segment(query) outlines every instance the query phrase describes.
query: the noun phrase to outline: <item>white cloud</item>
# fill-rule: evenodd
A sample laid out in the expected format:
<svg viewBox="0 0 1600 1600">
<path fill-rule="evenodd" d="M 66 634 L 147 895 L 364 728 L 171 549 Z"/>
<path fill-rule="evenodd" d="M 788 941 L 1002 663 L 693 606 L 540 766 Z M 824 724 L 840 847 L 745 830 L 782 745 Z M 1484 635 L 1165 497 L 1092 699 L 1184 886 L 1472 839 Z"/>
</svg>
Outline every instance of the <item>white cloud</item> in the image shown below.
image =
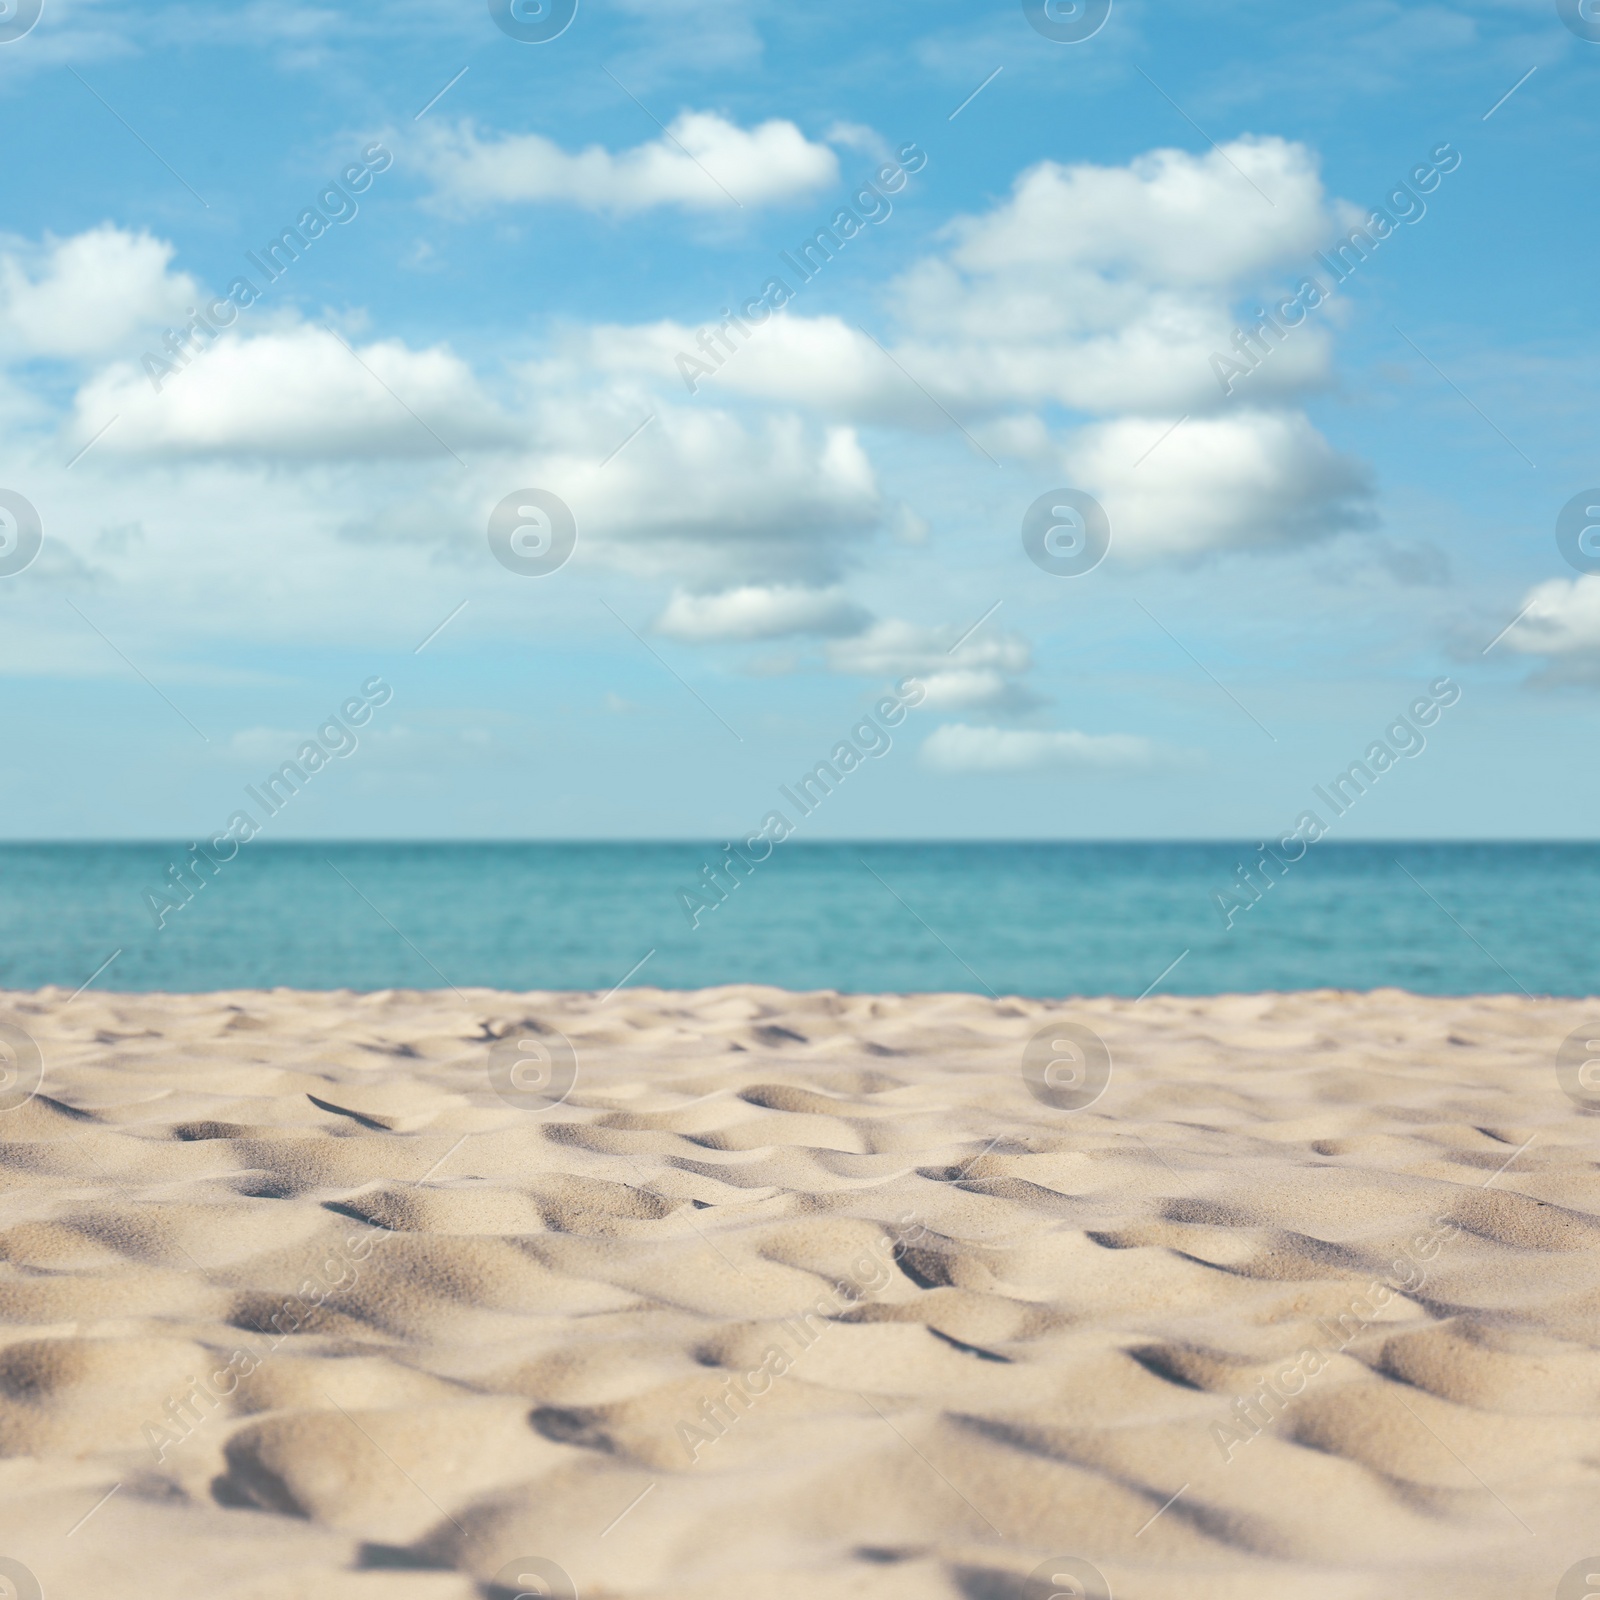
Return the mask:
<svg viewBox="0 0 1600 1600">
<path fill-rule="evenodd" d="M 1033 709 L 1045 703 L 1037 694 L 994 669 L 961 668 L 927 673 L 921 680 L 925 689 L 925 705 L 931 710 L 956 712 L 981 710 L 997 713 L 1018 713 Z"/>
<path fill-rule="evenodd" d="M 852 416 L 908 420 L 925 427 L 949 425 L 906 374 L 957 416 L 975 417 L 1024 406 L 1063 405 L 1095 416 L 1127 412 L 1172 416 L 1222 406 L 1226 397 L 1210 365 L 1213 352 L 1229 350 L 1240 306 L 1248 312 L 1275 283 L 1296 287 L 1316 248 L 1331 239 L 1339 209 L 1327 200 L 1310 151 L 1281 139 L 1243 140 L 1202 156 L 1160 150 L 1122 167 L 1036 165 L 1017 178 L 1011 197 L 984 215 L 959 219 L 947 229 L 950 247 L 915 264 L 890 287 L 902 334 L 892 351 L 902 373 L 860 331 L 831 316 L 786 312 L 754 330 L 709 382 L 765 398 L 804 402 Z M 1331 345 L 1326 327 L 1307 321 L 1247 379 L 1258 403 L 1326 382 Z M 665 324 L 595 330 L 595 357 L 610 370 L 669 370 L 675 352 L 693 350 L 693 331 Z M 824 229 L 812 261 L 849 247 Z M 800 274 L 782 268 L 783 280 L 797 296 L 807 292 Z M 1240 172 L 1273 197 L 1270 206 Z"/>
<path fill-rule="evenodd" d="M 79 388 L 61 458 L 117 418 L 72 479 L 89 492 L 102 468 L 149 462 L 142 490 L 170 497 L 100 516 L 100 523 L 149 522 L 152 560 L 168 545 L 157 515 L 199 539 L 240 481 L 259 486 L 261 519 L 303 517 L 306 546 L 342 572 L 382 540 L 402 554 L 392 570 L 416 576 L 441 559 L 483 560 L 487 510 L 518 486 L 545 486 L 569 502 L 580 526 L 574 568 L 599 565 L 662 583 L 659 628 L 691 642 L 813 636 L 831 671 L 878 680 L 919 676 L 934 710 L 996 723 L 1035 706 L 1028 642 L 989 623 L 960 644 L 958 630 L 869 617 L 840 586 L 890 524 L 906 540 L 927 534 L 914 512 L 885 503 L 858 424 L 948 429 L 945 407 L 995 449 L 1103 496 L 1115 528 L 1114 556 L 1175 556 L 1304 540 L 1358 520 L 1362 481 L 1299 413 L 1264 387 L 1225 412 L 1207 363 L 1212 337 L 1225 344 L 1240 296 L 1299 266 L 1333 223 L 1311 155 L 1280 140 L 1245 140 L 1204 156 L 1162 151 L 1123 167 L 1036 165 L 989 212 L 953 223 L 935 252 L 890 287 L 901 325 L 889 357 L 838 316 L 775 315 L 690 397 L 673 366 L 696 332 L 673 323 L 581 329 L 535 363 L 482 375 L 448 348 L 372 338 L 354 352 L 286 307 L 224 337 L 155 393 L 126 345 Z M 196 291 L 163 241 L 105 229 L 39 250 L 1 279 L 0 315 L 32 294 L 45 339 L 89 352 L 154 320 L 178 322 Z M 434 153 L 469 170 L 462 196 L 564 199 L 617 212 L 648 205 L 719 206 L 725 199 L 667 140 L 624 152 L 567 152 L 537 138 L 496 140 L 464 128 L 444 134 Z M 785 197 L 838 177 L 835 155 L 785 122 L 744 129 L 711 114 L 687 114 L 674 129 L 747 204 Z M 1324 335 L 1306 327 L 1255 376 L 1289 393 L 1326 373 Z M 68 309 L 117 272 L 134 288 L 93 332 Z M 1136 468 L 1162 430 L 1186 409 L 1195 414 Z M 1274 196 L 1270 208 L 1229 165 L 1229 156 Z M 1055 409 L 1064 404 L 1089 421 L 1065 435 Z M 467 460 L 462 472 L 428 430 Z"/>
<path fill-rule="evenodd" d="M 995 713 L 1012 713 L 1031 709 L 1043 701 L 1015 679 L 1032 667 L 1031 651 L 1026 641 L 1017 635 L 980 632 L 963 641 L 957 627 L 924 627 L 897 619 L 882 619 L 857 637 L 836 641 L 826 648 L 830 668 L 842 674 L 894 680 L 915 675 L 926 686 L 926 705 L 931 709 L 955 711 L 985 710 Z"/>
<path fill-rule="evenodd" d="M 599 371 L 666 384 L 681 352 L 717 370 L 690 369 L 695 392 L 805 405 L 829 416 L 922 429 L 949 429 L 951 417 L 965 418 L 989 450 L 1066 472 L 1108 505 L 1121 556 L 1169 556 L 1302 542 L 1367 523 L 1368 484 L 1360 465 L 1335 453 L 1297 407 L 1296 396 L 1328 380 L 1333 313 L 1318 313 L 1273 348 L 1236 398 L 1225 396 L 1211 363 L 1271 284 L 1295 287 L 1349 208 L 1327 199 L 1310 151 L 1281 139 L 1244 139 L 1202 155 L 1162 149 L 1121 167 L 1041 163 L 1019 176 L 1010 197 L 985 214 L 959 219 L 947 229 L 947 248 L 910 268 L 892 288 L 903 335 L 888 358 L 862 331 L 831 315 L 805 316 L 793 305 L 748 327 L 712 323 L 704 333 L 672 322 L 591 329 L 583 352 Z M 1057 439 L 1039 410 L 1057 405 L 1103 420 Z M 1185 414 L 1190 420 L 1154 452 L 1162 433 Z"/>
<path fill-rule="evenodd" d="M 663 138 L 615 154 L 596 144 L 573 154 L 539 134 L 515 134 L 483 139 L 470 123 L 433 129 L 423 155 L 441 201 L 465 207 L 521 203 L 566 203 L 597 212 L 627 214 L 669 204 L 696 211 L 786 202 L 838 181 L 838 159 L 828 145 L 810 142 L 792 121 L 773 119 L 746 130 L 712 112 L 683 111 Z"/>
<path fill-rule="evenodd" d="M 791 586 L 746 586 L 720 593 L 700 595 L 676 592 L 656 624 L 657 631 L 689 642 L 746 641 L 801 635 L 839 636 L 859 633 L 871 622 L 870 614 L 854 603 L 837 587 L 823 590 Z"/>
<path fill-rule="evenodd" d="M 1072 438 L 1065 454 L 1072 477 L 1100 499 L 1112 524 L 1112 555 L 1131 560 L 1196 555 L 1207 551 L 1288 545 L 1367 525 L 1368 477 L 1360 464 L 1337 453 L 1300 412 L 1248 411 L 1227 416 L 1192 418 L 1161 439 L 1173 422 L 1126 419 L 1094 425 Z"/>
<path fill-rule="evenodd" d="M 1323 239 L 1329 221 L 1319 173 L 1307 147 L 1280 139 L 1246 137 L 1196 156 L 1177 149 L 1155 150 L 1119 168 L 1041 162 L 1018 177 L 1010 199 L 982 217 L 963 219 L 949 229 L 956 242 L 948 257 L 958 271 L 975 276 L 1010 279 L 1031 269 L 1049 274 L 1087 270 L 1103 283 L 1136 278 L 1142 285 L 1228 287 L 1305 256 Z M 981 305 L 971 304 L 968 315 L 984 315 Z M 1007 311 L 989 314 L 1003 325 Z"/>
<path fill-rule="evenodd" d="M 1522 600 L 1527 613 L 1504 635 L 1507 646 L 1521 653 L 1557 658 L 1600 657 L 1600 577 L 1585 575 L 1571 580 L 1551 579 L 1534 587 Z"/>
<path fill-rule="evenodd" d="M 144 232 L 135 234 L 106 224 L 66 239 L 48 239 L 42 247 L 12 249 L 0 255 L 0 329 L 11 349 L 30 354 L 71 357 L 106 355 L 119 350 L 144 329 L 186 321 L 185 308 L 195 305 L 200 292 L 190 275 L 168 271 L 175 247 Z"/>
<path fill-rule="evenodd" d="M 829 127 L 825 135 L 828 142 L 859 152 L 882 164 L 893 162 L 895 158 L 893 150 L 888 141 L 875 129 L 867 125 L 838 120 Z"/>
<path fill-rule="evenodd" d="M 669 632 L 706 639 L 737 636 L 738 628 L 791 623 L 833 635 L 869 621 L 832 588 L 882 524 L 884 512 L 872 468 L 852 429 L 815 429 L 792 415 L 743 420 L 718 411 L 668 407 L 619 393 L 586 396 L 559 392 L 536 395 L 517 416 L 524 447 L 489 451 L 462 473 L 449 461 L 430 484 L 376 494 L 340 530 L 351 542 L 454 549 L 475 563 L 482 555 L 488 511 L 514 489 L 533 485 L 557 494 L 570 507 L 578 526 L 576 566 L 602 566 L 650 580 L 669 579 L 680 597 L 668 606 Z"/>
<path fill-rule="evenodd" d="M 1049 326 L 1048 291 L 1041 290 L 1036 321 L 960 339 L 947 336 L 958 320 L 930 309 L 926 332 L 914 326 L 891 348 L 892 360 L 868 336 L 834 316 L 784 311 L 746 333 L 733 329 L 734 351 L 696 344 L 700 330 L 673 323 L 599 328 L 592 332 L 594 360 L 605 370 L 672 377 L 680 353 L 716 369 L 709 374 L 690 368 L 695 389 L 810 405 L 835 414 L 930 429 L 948 428 L 950 415 L 972 419 L 1023 407 L 1059 405 L 1090 414 L 1128 412 L 1169 416 L 1218 408 L 1226 398 L 1209 365 L 1214 352 L 1230 353 L 1236 316 L 1221 297 L 1206 306 L 1167 304 L 1143 293 L 1129 293 L 1119 322 L 1107 307 L 1104 328 L 1073 331 Z M 1322 384 L 1328 375 L 1331 346 L 1325 330 L 1306 327 L 1275 351 L 1248 380 L 1250 397 L 1268 403 Z"/>
<path fill-rule="evenodd" d="M 1011 674 L 1026 672 L 1032 664 L 1030 647 L 1020 636 L 984 630 L 961 642 L 959 627 L 927 627 L 896 619 L 882 619 L 862 635 L 828 646 L 829 663 L 838 672 L 866 676 L 925 676 L 931 673 L 961 669 L 993 668 Z"/>
<path fill-rule="evenodd" d="M 807 631 L 835 635 L 865 626 L 871 617 L 836 592 L 817 598 L 855 561 L 854 546 L 877 530 L 884 513 L 871 463 L 851 427 L 813 428 L 793 414 L 742 419 L 707 407 L 670 407 L 633 385 L 611 383 L 592 393 L 559 361 L 511 374 L 523 389 L 502 406 L 489 396 L 469 365 L 443 345 L 418 351 L 393 338 L 351 346 L 320 326 L 283 321 L 251 336 L 227 333 L 176 373 L 159 374 L 160 393 L 134 361 L 114 362 L 86 380 L 76 396 L 64 443 L 77 448 L 111 422 L 86 462 L 89 477 L 101 460 L 229 460 L 286 463 L 438 462 L 450 470 L 433 483 L 367 491 L 362 512 L 337 524 L 347 542 L 479 547 L 489 508 L 518 486 L 543 486 L 565 498 L 580 522 L 579 558 L 650 577 L 670 576 L 686 595 L 668 613 L 673 628 L 705 638 Z M 751 595 L 712 604 L 706 597 L 745 586 L 770 590 L 762 619 L 750 615 Z M 445 447 L 470 464 L 461 474 Z"/>
<path fill-rule="evenodd" d="M 1095 415 L 1130 413 L 1170 416 L 1219 408 L 1226 398 L 1211 369 L 1211 353 L 1228 348 L 1238 315 L 1274 285 L 1296 286 L 1342 212 L 1326 197 L 1314 157 L 1305 146 L 1274 138 L 1243 138 L 1198 156 L 1172 149 L 1151 152 L 1124 166 L 1038 164 L 1019 175 L 1009 198 L 984 214 L 958 219 L 947 230 L 950 248 L 911 267 L 894 287 L 905 337 L 895 356 L 957 415 L 1054 403 Z M 1309 323 L 1298 328 L 1249 379 L 1257 403 L 1326 381 L 1330 348 L 1326 328 Z"/>
<path fill-rule="evenodd" d="M 700 330 L 667 320 L 648 325 L 601 325 L 587 332 L 582 357 L 603 371 L 671 381 L 680 392 L 730 394 L 811 406 L 826 412 L 876 420 L 898 416 L 924 421 L 930 404 L 863 334 L 831 314 L 809 318 L 785 311 L 753 326 L 747 336 L 734 327 L 728 335 L 737 348 L 700 340 Z M 692 367 L 686 380 L 674 363 L 681 353 L 718 369 L 709 376 Z"/>
<path fill-rule="evenodd" d="M 1089 735 L 1082 732 L 1004 729 L 955 723 L 941 726 L 922 744 L 922 762 L 935 770 L 948 773 L 1010 773 L 1051 770 L 1084 773 L 1143 771 L 1155 764 L 1158 749 L 1147 739 L 1129 735 Z"/>
<path fill-rule="evenodd" d="M 581 534 L 608 563 L 643 576 L 666 576 L 693 592 L 754 585 L 830 586 L 853 560 L 855 548 L 882 520 L 883 510 L 873 468 L 852 428 L 814 430 L 790 414 L 761 418 L 748 426 L 722 411 L 659 407 L 653 423 L 608 464 L 596 447 L 596 421 L 568 402 L 549 401 L 540 409 L 538 433 L 554 442 L 535 458 L 536 475 L 524 481 L 547 484 L 568 500 L 578 518 Z M 625 430 L 610 422 L 612 445 Z"/>
<path fill-rule="evenodd" d="M 517 433 L 486 397 L 468 365 L 443 346 L 418 351 L 393 338 L 349 349 L 327 329 L 296 325 L 250 337 L 224 335 L 210 348 L 196 352 L 184 371 L 159 376 L 161 392 L 133 362 L 114 363 L 85 383 L 75 398 L 71 432 L 81 443 L 116 417 L 96 451 L 176 456 L 213 455 L 307 460 L 415 456 L 512 441 Z"/>
</svg>

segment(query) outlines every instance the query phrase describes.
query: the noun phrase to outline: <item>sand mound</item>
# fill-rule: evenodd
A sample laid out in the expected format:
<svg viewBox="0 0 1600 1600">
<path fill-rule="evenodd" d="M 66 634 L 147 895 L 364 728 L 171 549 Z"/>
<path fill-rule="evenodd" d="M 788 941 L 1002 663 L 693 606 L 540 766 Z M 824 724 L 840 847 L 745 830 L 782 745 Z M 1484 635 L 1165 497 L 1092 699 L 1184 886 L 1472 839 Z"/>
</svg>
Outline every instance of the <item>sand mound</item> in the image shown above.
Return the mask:
<svg viewBox="0 0 1600 1600">
<path fill-rule="evenodd" d="M 1186 1600 L 1542 1600 L 1600 1544 L 1600 1218 L 1595 1119 L 1561 1091 L 1555 1051 L 1588 1016 L 1571 1003 L 1328 994 L 1076 1002 L 815 995 L 734 986 L 694 995 L 313 994 L 6 996 L 0 1014 L 33 1033 L 47 1062 L 43 1092 L 0 1116 L 0 1593 L 29 1593 L 7 1561 L 34 1573 L 49 1600 L 201 1594 L 232 1600 L 454 1600 L 534 1594 L 698 1600 L 1040 1600 L 1071 1593 Z M 1026 1065 L 1025 1048 L 1065 1022 L 1099 1033 L 1115 1065 L 1098 1099 Z"/>
</svg>

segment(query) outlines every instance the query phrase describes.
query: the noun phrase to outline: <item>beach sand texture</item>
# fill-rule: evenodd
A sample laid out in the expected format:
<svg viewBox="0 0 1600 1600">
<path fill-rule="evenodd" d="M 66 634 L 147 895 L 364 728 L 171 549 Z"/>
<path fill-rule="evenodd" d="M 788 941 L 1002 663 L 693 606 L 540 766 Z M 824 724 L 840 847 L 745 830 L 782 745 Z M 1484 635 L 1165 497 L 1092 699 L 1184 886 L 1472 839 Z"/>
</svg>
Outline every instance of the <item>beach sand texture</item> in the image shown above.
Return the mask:
<svg viewBox="0 0 1600 1600">
<path fill-rule="evenodd" d="M 43 1050 L 43 1090 L 0 1116 L 0 1556 L 33 1574 L 46 1597 L 439 1600 L 522 1593 L 708 1600 L 1029 1600 L 1108 1589 L 1120 1600 L 1555 1600 L 1565 1572 L 1600 1549 L 1600 1120 L 1563 1091 L 1554 1062 L 1561 1040 L 1600 1014 L 1579 1002 L 1339 993 L 1073 1002 L 813 994 L 746 987 L 612 996 L 458 993 L 8 994 L 0 1006 Z M 1116 1065 L 1100 1099 L 1072 1110 L 1031 1093 L 1021 1069 L 1026 1042 L 1065 1019 L 1102 1035 Z M 541 1106 L 537 1063 L 508 1078 L 505 1051 L 537 1038 L 559 1059 L 570 1039 L 578 1076 L 565 1104 Z"/>
</svg>

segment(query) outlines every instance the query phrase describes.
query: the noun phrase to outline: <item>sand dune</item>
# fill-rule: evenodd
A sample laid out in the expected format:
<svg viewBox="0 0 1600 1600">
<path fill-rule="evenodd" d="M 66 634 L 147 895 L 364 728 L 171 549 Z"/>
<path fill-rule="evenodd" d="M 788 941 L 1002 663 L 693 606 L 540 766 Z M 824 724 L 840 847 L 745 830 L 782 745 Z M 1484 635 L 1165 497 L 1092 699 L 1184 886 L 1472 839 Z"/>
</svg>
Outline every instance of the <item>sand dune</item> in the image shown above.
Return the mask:
<svg viewBox="0 0 1600 1600">
<path fill-rule="evenodd" d="M 1319 994 L 1045 1004 L 965 996 L 842 996 L 735 987 L 694 994 L 273 993 L 0 996 L 0 1015 L 39 1043 L 43 1086 L 0 1120 L 0 1595 L 438 1600 L 525 1593 L 694 1600 L 1035 1600 L 1076 1593 L 1130 1600 L 1578 1600 L 1600 1544 L 1600 1122 L 1562 1089 L 1556 1050 L 1597 1012 L 1569 1002 Z M 1070 1063 L 1040 1082 L 1037 1036 L 1065 1020 L 1106 1041 L 1110 1084 L 1086 1106 Z"/>
</svg>

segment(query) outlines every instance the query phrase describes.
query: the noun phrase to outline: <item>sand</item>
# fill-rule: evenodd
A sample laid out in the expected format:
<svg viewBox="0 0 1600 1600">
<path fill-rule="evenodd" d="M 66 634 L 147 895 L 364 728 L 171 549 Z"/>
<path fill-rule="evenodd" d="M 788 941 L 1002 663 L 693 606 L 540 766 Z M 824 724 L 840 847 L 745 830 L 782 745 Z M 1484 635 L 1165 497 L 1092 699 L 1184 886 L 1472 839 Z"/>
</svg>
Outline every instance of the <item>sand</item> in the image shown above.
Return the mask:
<svg viewBox="0 0 1600 1600">
<path fill-rule="evenodd" d="M 1516 998 L 1423 999 L 1395 992 L 1069 1002 L 813 994 L 738 987 L 598 996 L 456 992 L 0 995 L 0 1014 L 39 1042 L 43 1088 L 0 1120 L 0 1595 L 438 1600 L 540 1594 L 710 1600 L 1039 1600 L 1076 1593 L 1130 1600 L 1576 1599 L 1600 1549 L 1600 1120 L 1562 1088 L 1556 1051 L 1600 1006 Z M 1106 1041 L 1112 1076 L 1075 1092 L 1071 1061 L 1041 1089 L 1029 1039 L 1073 1036 Z"/>
</svg>

